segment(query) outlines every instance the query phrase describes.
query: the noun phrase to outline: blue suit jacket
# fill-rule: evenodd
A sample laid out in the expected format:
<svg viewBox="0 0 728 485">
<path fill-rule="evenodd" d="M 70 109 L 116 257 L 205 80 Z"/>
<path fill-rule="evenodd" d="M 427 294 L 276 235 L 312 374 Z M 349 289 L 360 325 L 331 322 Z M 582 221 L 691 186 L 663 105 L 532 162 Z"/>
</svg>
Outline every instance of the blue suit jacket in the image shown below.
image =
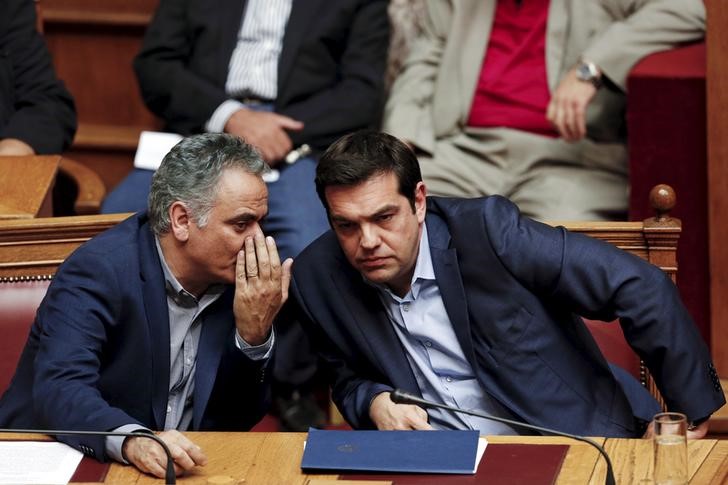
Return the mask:
<svg viewBox="0 0 728 485">
<path fill-rule="evenodd" d="M 482 199 L 429 198 L 427 224 L 434 269 L 444 304 L 464 353 L 483 388 L 522 421 L 578 434 L 602 436 L 633 436 L 638 433 L 631 404 L 578 315 L 610 322 L 619 316 L 628 341 L 648 364 L 671 409 L 682 411 L 695 420 L 713 413 L 724 401 L 707 349 L 682 304 L 673 284 L 660 269 L 610 245 L 521 217 L 515 205 L 498 196 Z M 356 428 L 374 427 L 368 415 L 370 401 L 377 393 L 399 387 L 419 395 L 419 389 L 404 352 L 375 291 L 347 261 L 331 231 L 316 241 L 296 259 L 292 292 L 296 302 L 291 311 L 297 312 L 333 376 L 333 398 L 346 418 Z"/>
<path fill-rule="evenodd" d="M 138 423 L 152 429 L 163 429 L 169 388 L 169 321 L 164 278 L 154 240 L 145 214 L 134 216 L 89 241 L 72 254 L 58 270 L 39 309 L 16 373 L 0 404 L 0 426 L 81 430 L 112 430 L 121 425 Z M 205 311 L 196 364 L 192 430 L 246 430 L 259 421 L 268 405 L 268 385 L 264 377 L 265 361 L 252 361 L 236 348 L 234 341 L 234 320 L 232 312 L 232 291 L 231 287 Z M 99 459 L 104 459 L 104 437 L 61 437 L 64 441 Z"/>
</svg>

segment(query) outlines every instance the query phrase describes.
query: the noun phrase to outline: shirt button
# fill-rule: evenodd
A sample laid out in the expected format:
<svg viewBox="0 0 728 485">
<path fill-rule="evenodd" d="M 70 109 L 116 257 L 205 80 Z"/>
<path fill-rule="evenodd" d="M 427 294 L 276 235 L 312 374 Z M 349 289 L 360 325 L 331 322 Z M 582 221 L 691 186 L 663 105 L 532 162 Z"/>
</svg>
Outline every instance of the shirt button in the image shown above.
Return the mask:
<svg viewBox="0 0 728 485">
<path fill-rule="evenodd" d="M 448 382 L 452 382 L 452 378 L 450 377 L 446 377 L 446 381 Z"/>
<path fill-rule="evenodd" d="M 403 304 L 402 307 L 403 311 L 408 312 L 409 310 L 410 305 L 407 303 Z"/>
<path fill-rule="evenodd" d="M 426 347 L 432 347 L 432 342 L 430 341 L 426 341 L 425 344 Z"/>
<path fill-rule="evenodd" d="M 172 412 L 172 408 L 169 404 L 167 407 L 167 413 L 171 413 Z"/>
<path fill-rule="evenodd" d="M 192 362 L 191 358 L 187 358 L 186 360 L 186 364 L 190 365 Z"/>
</svg>

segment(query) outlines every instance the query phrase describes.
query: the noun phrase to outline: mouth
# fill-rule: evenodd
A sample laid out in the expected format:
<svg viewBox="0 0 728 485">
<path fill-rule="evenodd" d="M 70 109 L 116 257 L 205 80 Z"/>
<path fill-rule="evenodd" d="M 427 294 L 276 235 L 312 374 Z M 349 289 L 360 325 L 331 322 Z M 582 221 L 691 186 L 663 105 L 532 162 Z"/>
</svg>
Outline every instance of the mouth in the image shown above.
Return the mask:
<svg viewBox="0 0 728 485">
<path fill-rule="evenodd" d="M 358 262 L 360 266 L 365 269 L 370 269 L 368 270 L 376 269 L 382 267 L 386 264 L 388 258 L 384 257 L 378 257 L 376 258 L 372 258 L 360 259 Z"/>
</svg>

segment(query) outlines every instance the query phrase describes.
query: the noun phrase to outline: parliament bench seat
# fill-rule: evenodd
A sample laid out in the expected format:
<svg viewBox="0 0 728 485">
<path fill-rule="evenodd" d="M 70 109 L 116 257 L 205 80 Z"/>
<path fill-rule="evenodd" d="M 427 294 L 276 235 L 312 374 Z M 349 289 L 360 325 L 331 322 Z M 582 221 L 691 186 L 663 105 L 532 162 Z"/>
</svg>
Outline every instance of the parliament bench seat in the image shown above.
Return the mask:
<svg viewBox="0 0 728 485">
<path fill-rule="evenodd" d="M 26 340 L 38 306 L 45 295 L 46 290 L 58 267 L 66 257 L 85 241 L 123 220 L 130 214 L 78 216 L 0 221 L 0 335 L 0 393 L 4 392 L 10 382 Z"/>
</svg>

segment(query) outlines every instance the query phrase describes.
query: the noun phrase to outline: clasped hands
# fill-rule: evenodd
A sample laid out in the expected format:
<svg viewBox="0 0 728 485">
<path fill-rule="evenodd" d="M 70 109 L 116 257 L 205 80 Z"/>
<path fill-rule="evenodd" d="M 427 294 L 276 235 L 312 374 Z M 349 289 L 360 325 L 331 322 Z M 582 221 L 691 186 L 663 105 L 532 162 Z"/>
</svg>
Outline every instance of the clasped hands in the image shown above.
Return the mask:
<svg viewBox="0 0 728 485">
<path fill-rule="evenodd" d="M 299 131 L 303 129 L 303 123 L 290 117 L 267 111 L 258 111 L 247 109 L 240 109 L 231 116 L 224 127 L 224 131 L 240 137 L 260 151 L 262 157 L 269 165 L 274 166 L 286 157 L 293 148 L 293 144 L 286 130 L 293 131 Z"/>
</svg>

